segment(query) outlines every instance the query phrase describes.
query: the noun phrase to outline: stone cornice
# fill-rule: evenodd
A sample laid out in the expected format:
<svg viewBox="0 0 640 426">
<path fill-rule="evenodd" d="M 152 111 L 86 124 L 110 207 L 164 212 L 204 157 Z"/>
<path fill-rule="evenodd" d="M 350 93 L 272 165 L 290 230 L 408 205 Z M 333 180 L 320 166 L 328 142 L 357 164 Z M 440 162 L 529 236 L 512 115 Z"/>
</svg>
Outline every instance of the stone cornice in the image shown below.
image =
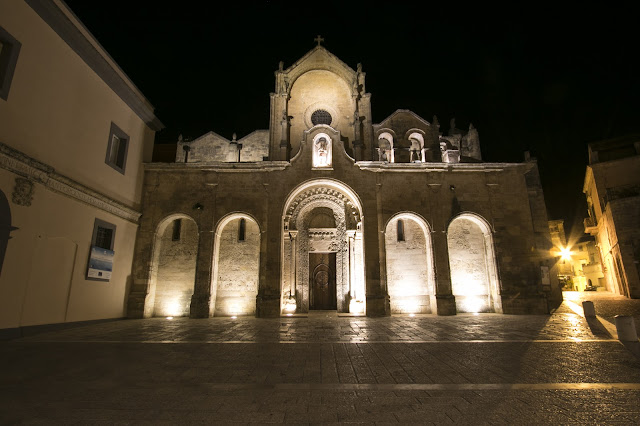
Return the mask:
<svg viewBox="0 0 640 426">
<path fill-rule="evenodd" d="M 264 161 L 260 162 L 236 163 L 217 162 L 197 163 L 144 163 L 145 171 L 205 171 L 228 172 L 261 172 L 280 171 L 290 167 L 289 161 Z"/>
<path fill-rule="evenodd" d="M 93 71 L 152 129 L 157 132 L 165 127 L 154 114 L 154 108 L 130 79 L 62 0 L 26 0 L 27 4 L 50 26 Z"/>
<path fill-rule="evenodd" d="M 84 185 L 56 172 L 54 168 L 44 163 L 38 161 L 0 142 L 0 167 L 18 175 L 40 184 L 50 190 L 67 196 L 136 224 L 138 223 L 141 213 Z"/>
<path fill-rule="evenodd" d="M 531 163 L 428 163 L 391 163 L 376 161 L 360 161 L 355 164 L 362 170 L 377 172 L 464 172 L 500 171 L 511 168 L 529 168 Z"/>
</svg>

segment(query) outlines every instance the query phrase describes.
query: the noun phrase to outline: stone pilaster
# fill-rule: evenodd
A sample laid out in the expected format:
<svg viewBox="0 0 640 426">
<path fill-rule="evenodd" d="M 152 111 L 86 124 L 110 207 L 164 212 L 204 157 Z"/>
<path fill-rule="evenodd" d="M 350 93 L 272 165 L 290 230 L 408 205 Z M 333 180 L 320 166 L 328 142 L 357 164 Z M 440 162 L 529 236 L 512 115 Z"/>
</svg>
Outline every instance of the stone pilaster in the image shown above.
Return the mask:
<svg viewBox="0 0 640 426">
<path fill-rule="evenodd" d="M 436 283 L 436 293 L 437 315 L 455 315 L 456 311 L 455 298 L 452 293 L 451 279 L 448 252 L 447 235 L 444 229 L 441 228 L 432 233 L 432 240 L 434 256 L 434 263 Z"/>
</svg>

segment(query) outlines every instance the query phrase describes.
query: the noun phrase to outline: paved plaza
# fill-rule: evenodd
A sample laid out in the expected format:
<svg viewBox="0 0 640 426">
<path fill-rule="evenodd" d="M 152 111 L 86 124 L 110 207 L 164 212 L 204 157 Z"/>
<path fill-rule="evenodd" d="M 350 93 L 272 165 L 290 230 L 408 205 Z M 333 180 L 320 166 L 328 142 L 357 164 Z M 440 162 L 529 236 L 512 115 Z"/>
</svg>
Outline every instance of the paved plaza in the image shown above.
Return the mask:
<svg viewBox="0 0 640 426">
<path fill-rule="evenodd" d="M 640 319 L 640 302 L 600 293 L 567 293 L 563 305 L 552 315 L 521 316 L 489 314 L 447 316 L 396 316 L 389 318 L 343 317 L 326 311 L 307 316 L 272 319 L 240 318 L 123 320 L 83 326 L 0 342 L 0 424 L 260 424 L 264 423 L 449 424 L 640 424 L 640 361 L 616 339 L 612 322 L 617 311 Z M 581 300 L 593 298 L 598 318 L 587 321 L 580 313 Z"/>
</svg>

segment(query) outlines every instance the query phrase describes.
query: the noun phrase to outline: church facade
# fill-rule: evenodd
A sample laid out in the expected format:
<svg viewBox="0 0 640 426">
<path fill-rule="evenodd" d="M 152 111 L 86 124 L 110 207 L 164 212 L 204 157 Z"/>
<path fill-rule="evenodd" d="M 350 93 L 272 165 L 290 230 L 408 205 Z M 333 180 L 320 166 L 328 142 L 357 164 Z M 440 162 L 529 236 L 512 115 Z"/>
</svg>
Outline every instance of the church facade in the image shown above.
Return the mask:
<svg viewBox="0 0 640 426">
<path fill-rule="evenodd" d="M 458 312 L 547 313 L 563 300 L 555 276 L 545 205 L 536 162 L 528 157 L 523 163 L 482 162 L 478 131 L 470 125 L 467 131 L 456 129 L 454 121 L 447 135 L 442 135 L 436 116 L 430 122 L 407 110 L 398 110 L 380 123 L 371 122 L 371 95 L 365 90 L 365 75 L 359 63 L 355 71 L 319 44 L 286 70 L 282 63 L 276 72 L 275 92 L 271 94 L 270 127 L 230 141 L 212 131 L 192 141 L 178 140 L 175 163 L 145 163 L 143 211 L 137 236 L 128 317 L 175 316 L 202 317 L 248 315 L 267 317 L 302 315 L 312 310 L 333 310 L 345 314 L 376 316 L 399 314 L 427 314 L 452 315 Z"/>
</svg>

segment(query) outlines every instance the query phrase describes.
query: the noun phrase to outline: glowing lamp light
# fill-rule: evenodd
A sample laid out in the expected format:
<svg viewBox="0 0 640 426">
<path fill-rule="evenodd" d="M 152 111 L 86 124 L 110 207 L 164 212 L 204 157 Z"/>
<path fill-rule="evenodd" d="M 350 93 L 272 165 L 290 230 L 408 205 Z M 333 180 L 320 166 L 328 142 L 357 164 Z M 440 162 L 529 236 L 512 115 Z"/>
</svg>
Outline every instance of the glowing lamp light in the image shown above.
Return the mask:
<svg viewBox="0 0 640 426">
<path fill-rule="evenodd" d="M 171 320 L 175 317 L 171 316 L 167 316 L 166 318 L 167 320 Z"/>
<path fill-rule="evenodd" d="M 415 317 L 415 313 L 411 313 L 410 312 L 409 317 Z"/>
<path fill-rule="evenodd" d="M 562 260 L 567 260 L 565 261 L 571 260 L 572 252 L 569 247 L 564 247 L 559 250 L 559 253 Z"/>
<path fill-rule="evenodd" d="M 167 315 L 167 319 L 169 319 L 168 317 L 174 318 L 173 317 L 181 315 L 182 311 L 181 309 L 181 305 L 179 299 L 176 298 L 167 303 L 165 307 L 165 311 Z"/>
<path fill-rule="evenodd" d="M 466 297 L 462 303 L 466 312 L 475 313 L 480 312 L 483 308 L 485 304 L 485 300 L 483 298 L 475 297 Z"/>
</svg>

